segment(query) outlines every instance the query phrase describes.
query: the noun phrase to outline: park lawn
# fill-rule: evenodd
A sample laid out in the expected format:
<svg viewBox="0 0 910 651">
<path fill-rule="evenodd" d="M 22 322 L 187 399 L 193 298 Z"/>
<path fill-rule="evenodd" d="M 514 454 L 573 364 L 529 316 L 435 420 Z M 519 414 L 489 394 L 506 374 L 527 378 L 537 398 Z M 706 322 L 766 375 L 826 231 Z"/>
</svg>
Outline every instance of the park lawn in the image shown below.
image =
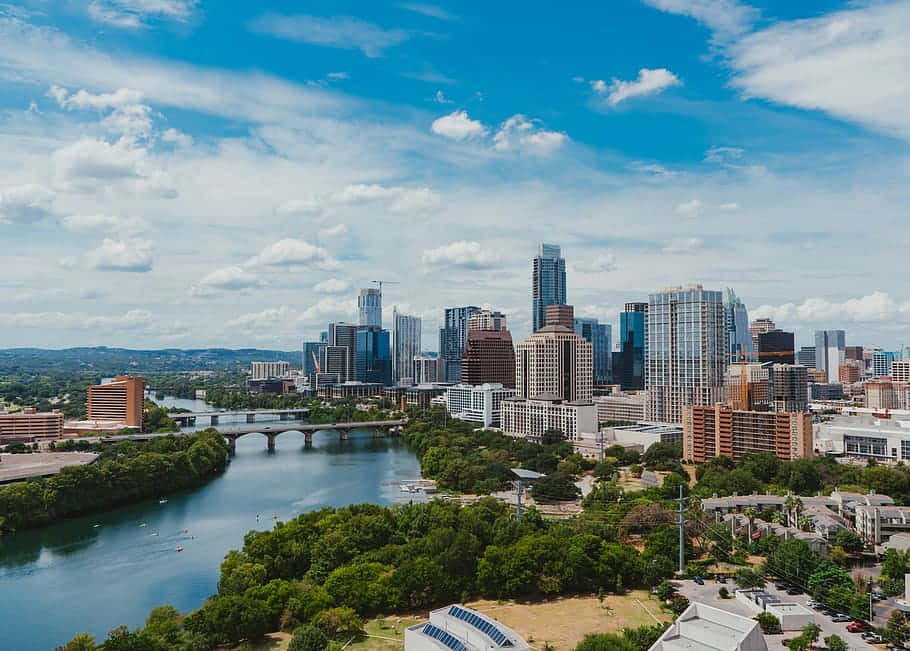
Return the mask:
<svg viewBox="0 0 910 651">
<path fill-rule="evenodd" d="M 282 632 L 273 632 L 268 634 L 259 640 L 251 642 L 244 642 L 234 646 L 217 647 L 218 650 L 225 650 L 232 649 L 240 651 L 286 651 L 292 637 L 290 633 Z"/>
<path fill-rule="evenodd" d="M 403 616 L 389 616 L 384 618 L 370 620 L 364 623 L 364 630 L 367 635 L 350 644 L 345 651 L 400 651 L 404 645 L 404 633 L 405 629 L 427 619 L 425 617 Z"/>
</svg>

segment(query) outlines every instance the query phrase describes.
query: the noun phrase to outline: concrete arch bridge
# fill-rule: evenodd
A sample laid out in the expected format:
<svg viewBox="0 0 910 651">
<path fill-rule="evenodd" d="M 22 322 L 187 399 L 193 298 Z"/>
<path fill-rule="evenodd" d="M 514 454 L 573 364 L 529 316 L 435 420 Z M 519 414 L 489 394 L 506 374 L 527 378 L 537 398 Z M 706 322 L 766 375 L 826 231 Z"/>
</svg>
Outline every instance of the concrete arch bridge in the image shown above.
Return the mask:
<svg viewBox="0 0 910 651">
<path fill-rule="evenodd" d="M 231 455 L 236 451 L 236 439 L 249 434 L 261 434 L 267 437 L 269 451 L 274 451 L 276 438 L 281 434 L 287 432 L 299 432 L 305 434 L 305 444 L 311 444 L 313 435 L 316 431 L 334 431 L 338 433 L 341 440 L 347 440 L 350 432 L 355 429 L 370 429 L 374 438 L 398 435 L 409 420 L 405 419 L 374 421 L 335 423 L 328 424 L 280 425 L 222 427 L 217 430 L 223 435 L 229 444 Z"/>
</svg>

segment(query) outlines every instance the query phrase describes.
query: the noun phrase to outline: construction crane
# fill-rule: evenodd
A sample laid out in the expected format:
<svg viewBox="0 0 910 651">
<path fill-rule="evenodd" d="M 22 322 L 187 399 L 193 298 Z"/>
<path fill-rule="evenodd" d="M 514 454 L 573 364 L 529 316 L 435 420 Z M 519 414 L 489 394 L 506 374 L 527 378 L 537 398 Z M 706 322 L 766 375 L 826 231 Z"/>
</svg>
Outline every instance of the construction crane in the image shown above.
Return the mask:
<svg viewBox="0 0 910 651">
<path fill-rule="evenodd" d="M 311 353 L 314 363 L 316 371 L 317 374 L 321 373 L 321 370 L 319 362 L 316 355 L 315 351 L 311 351 Z"/>
<path fill-rule="evenodd" d="M 748 385 L 746 377 L 746 370 L 747 358 L 752 357 L 757 357 L 761 358 L 770 357 L 795 357 L 797 351 L 764 351 L 760 352 L 746 353 L 743 345 L 740 345 L 740 352 L 727 354 L 724 356 L 728 358 L 738 359 L 741 371 L 740 388 L 742 409 L 747 411 L 749 406 Z M 756 363 L 760 363 L 765 360 L 759 359 Z"/>
<path fill-rule="evenodd" d="M 383 284 L 400 284 L 400 282 L 398 281 L 376 280 L 372 280 L 371 283 L 378 284 L 379 292 L 381 298 Z"/>
</svg>

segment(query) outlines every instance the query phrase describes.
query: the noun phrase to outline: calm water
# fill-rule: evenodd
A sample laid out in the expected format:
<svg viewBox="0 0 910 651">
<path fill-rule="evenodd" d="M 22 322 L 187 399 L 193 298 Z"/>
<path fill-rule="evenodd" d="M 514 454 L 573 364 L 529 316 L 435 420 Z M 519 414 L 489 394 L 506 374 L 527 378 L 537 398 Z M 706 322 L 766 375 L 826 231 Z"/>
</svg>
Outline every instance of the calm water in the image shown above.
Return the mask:
<svg viewBox="0 0 910 651">
<path fill-rule="evenodd" d="M 277 437 L 275 454 L 268 454 L 264 435 L 248 435 L 237 440 L 237 452 L 225 473 L 197 490 L 167 496 L 169 501 L 161 506 L 156 499 L 97 516 L 90 516 L 0 539 L 0 649 L 52 649 L 83 630 L 93 634 L 99 642 L 109 630 L 123 623 L 132 628 L 142 624 L 151 607 L 170 603 L 183 612 L 196 608 L 216 590 L 220 563 L 227 551 L 241 547 L 243 535 L 251 529 L 270 529 L 276 515 L 281 521 L 315 508 L 365 502 L 388 504 L 403 500 L 398 481 L 419 477 L 419 464 L 398 439 L 372 439 L 368 431 L 353 432 L 349 441 L 339 442 L 336 432 L 315 433 L 312 448 L 304 448 L 304 435 L 290 432 Z M 167 400 L 172 407 L 205 408 L 204 402 Z"/>
</svg>

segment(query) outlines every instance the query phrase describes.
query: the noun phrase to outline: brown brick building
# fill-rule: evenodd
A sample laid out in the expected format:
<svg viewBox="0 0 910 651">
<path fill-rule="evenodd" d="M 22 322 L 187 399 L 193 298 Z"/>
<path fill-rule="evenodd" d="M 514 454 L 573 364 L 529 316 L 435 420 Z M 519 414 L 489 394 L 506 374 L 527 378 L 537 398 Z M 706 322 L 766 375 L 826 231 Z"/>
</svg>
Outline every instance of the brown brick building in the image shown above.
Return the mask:
<svg viewBox="0 0 910 651">
<path fill-rule="evenodd" d="M 721 455 L 736 459 L 750 453 L 770 452 L 782 460 L 813 457 L 812 415 L 807 413 L 736 411 L 719 404 L 714 406 L 685 406 L 683 416 L 683 456 L 686 461 L 703 462 Z"/>
<path fill-rule="evenodd" d="M 88 387 L 88 420 L 103 420 L 118 421 L 129 427 L 142 427 L 144 393 L 146 386 L 145 380 L 141 377 L 127 376 L 118 376 L 110 383 Z"/>
<path fill-rule="evenodd" d="M 64 416 L 58 409 L 51 412 L 37 412 L 32 408 L 27 408 L 20 412 L 14 413 L 0 413 L 0 444 L 19 442 L 31 442 L 37 440 L 57 438 L 61 437 L 63 433 Z"/>
<path fill-rule="evenodd" d="M 515 388 L 515 352 L 511 335 L 507 329 L 500 330 L 469 330 L 462 362 L 462 384 L 479 385 L 487 383 L 499 383 L 508 388 Z"/>
</svg>

